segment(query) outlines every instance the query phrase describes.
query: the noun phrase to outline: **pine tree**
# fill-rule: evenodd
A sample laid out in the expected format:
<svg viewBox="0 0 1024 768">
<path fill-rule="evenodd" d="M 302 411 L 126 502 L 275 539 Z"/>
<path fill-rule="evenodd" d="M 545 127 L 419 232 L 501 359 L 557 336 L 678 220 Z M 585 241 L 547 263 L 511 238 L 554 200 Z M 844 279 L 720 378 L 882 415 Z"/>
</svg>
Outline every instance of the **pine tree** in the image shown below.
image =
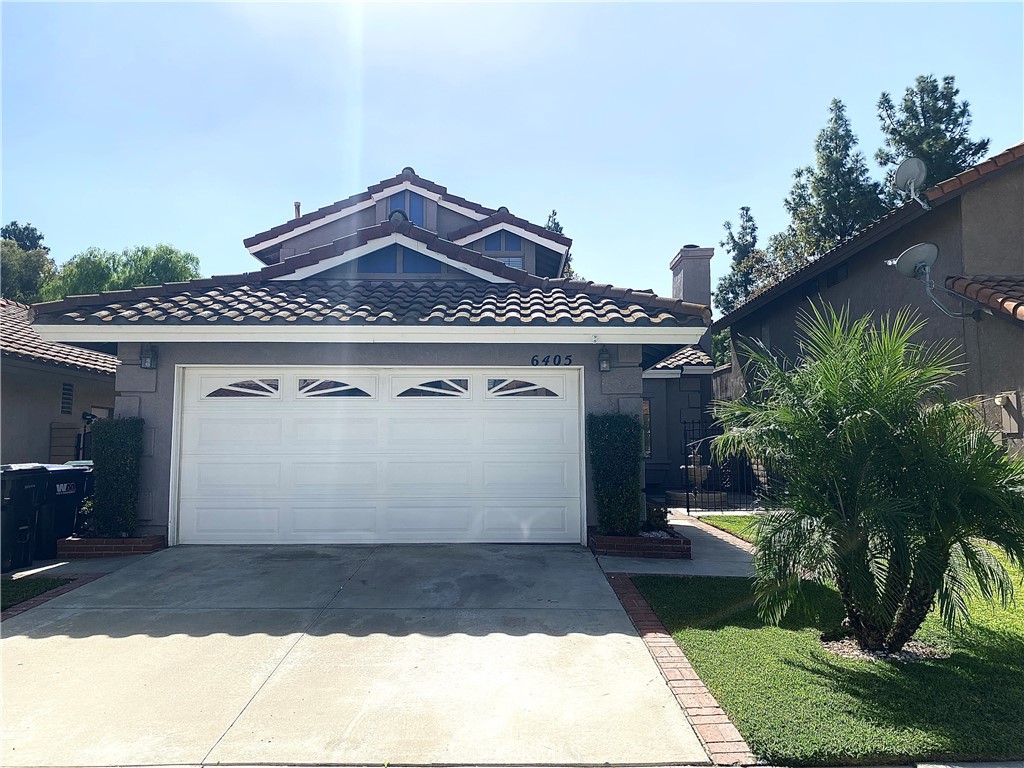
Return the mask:
<svg viewBox="0 0 1024 768">
<path fill-rule="evenodd" d="M 563 228 L 557 217 L 557 210 L 553 209 L 549 215 L 544 229 L 557 234 L 563 234 Z M 575 271 L 572 266 L 572 253 L 567 253 L 565 259 L 562 275 L 565 278 L 577 280 L 585 279 Z"/>
<path fill-rule="evenodd" d="M 925 183 L 929 186 L 945 180 L 975 164 L 989 151 L 989 138 L 972 141 L 969 135 L 972 119 L 967 100 L 957 102 L 958 93 L 953 76 L 944 76 L 941 83 L 932 75 L 917 76 L 914 86 L 906 89 L 902 100 L 897 106 L 888 92 L 882 92 L 877 105 L 885 145 L 875 153 L 875 159 L 886 171 L 886 197 L 894 206 L 906 200 L 903 193 L 893 188 L 894 171 L 902 161 L 910 157 L 916 157 L 924 161 L 929 175 Z"/>
<path fill-rule="evenodd" d="M 812 261 L 826 251 L 852 236 L 885 213 L 880 185 L 871 179 L 864 156 L 857 148 L 858 141 L 847 118 L 844 105 L 839 99 L 833 99 L 829 108 L 829 120 L 815 141 L 815 165 L 798 169 L 794 174 L 794 184 L 784 204 L 791 217 L 789 228 L 773 239 L 772 246 L 783 251 L 773 259 L 779 263 L 797 265 Z"/>
<path fill-rule="evenodd" d="M 732 223 L 728 221 L 724 222 L 725 239 L 719 243 L 731 257 L 730 271 L 719 280 L 713 297 L 715 306 L 726 315 L 745 302 L 750 296 L 755 284 L 754 275 L 757 260 L 764 258 L 764 253 L 757 248 L 757 226 L 748 206 L 740 207 L 739 226 L 734 230 Z"/>
</svg>

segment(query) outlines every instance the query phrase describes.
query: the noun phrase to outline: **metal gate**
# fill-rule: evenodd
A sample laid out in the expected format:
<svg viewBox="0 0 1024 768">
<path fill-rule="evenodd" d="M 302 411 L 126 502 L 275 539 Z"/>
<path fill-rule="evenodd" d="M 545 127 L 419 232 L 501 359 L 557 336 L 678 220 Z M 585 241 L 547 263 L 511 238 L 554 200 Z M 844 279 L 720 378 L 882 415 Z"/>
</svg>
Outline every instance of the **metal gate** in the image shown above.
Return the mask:
<svg viewBox="0 0 1024 768">
<path fill-rule="evenodd" d="M 712 456 L 711 441 L 722 432 L 722 428 L 714 420 L 684 421 L 682 428 L 684 452 L 683 478 L 685 485 L 685 505 L 687 514 L 710 512 L 726 512 L 732 510 L 755 510 L 760 508 L 759 500 L 767 490 L 769 483 L 768 473 L 764 466 L 751 461 L 743 456 L 733 457 L 720 461 Z"/>
</svg>

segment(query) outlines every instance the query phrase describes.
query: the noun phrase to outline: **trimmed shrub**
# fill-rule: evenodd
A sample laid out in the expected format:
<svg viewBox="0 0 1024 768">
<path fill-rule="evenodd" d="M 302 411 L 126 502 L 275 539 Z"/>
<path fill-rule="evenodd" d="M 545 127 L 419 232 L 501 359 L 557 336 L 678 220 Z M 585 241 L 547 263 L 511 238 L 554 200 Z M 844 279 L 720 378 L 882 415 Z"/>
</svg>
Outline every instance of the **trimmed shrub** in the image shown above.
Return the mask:
<svg viewBox="0 0 1024 768">
<path fill-rule="evenodd" d="M 642 497 L 643 477 L 643 431 L 639 418 L 630 415 L 614 413 L 610 414 L 588 414 L 587 419 L 587 437 L 595 500 L 598 511 L 598 529 L 602 535 L 637 536 L 645 519 Z"/>
<path fill-rule="evenodd" d="M 648 530 L 665 530 L 668 526 L 668 517 L 669 511 L 668 507 L 665 503 L 648 501 L 646 508 L 646 521 L 645 528 Z"/>
<path fill-rule="evenodd" d="M 134 532 L 139 488 L 139 469 L 143 446 L 143 430 L 144 420 L 140 418 L 98 420 L 93 426 L 93 455 L 95 486 L 92 511 L 93 531 L 100 536 L 129 536 Z"/>
</svg>

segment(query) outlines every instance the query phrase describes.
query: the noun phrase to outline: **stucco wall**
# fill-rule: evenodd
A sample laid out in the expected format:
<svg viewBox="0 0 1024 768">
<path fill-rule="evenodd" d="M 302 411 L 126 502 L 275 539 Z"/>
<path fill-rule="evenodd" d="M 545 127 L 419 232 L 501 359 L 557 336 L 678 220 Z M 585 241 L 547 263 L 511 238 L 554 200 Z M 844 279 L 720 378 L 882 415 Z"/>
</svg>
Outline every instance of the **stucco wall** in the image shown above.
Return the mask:
<svg viewBox="0 0 1024 768">
<path fill-rule="evenodd" d="M 165 533 L 167 529 L 171 464 L 171 443 L 175 365 L 318 365 L 529 366 L 533 354 L 573 354 L 574 365 L 584 365 L 584 407 L 587 413 L 624 412 L 639 417 L 642 403 L 641 348 L 637 345 L 612 346 L 612 370 L 603 374 L 598 371 L 598 345 L 432 344 L 335 344 L 192 343 L 159 345 L 159 369 L 145 370 L 138 368 L 138 344 L 119 344 L 118 354 L 122 362 L 117 377 L 117 415 L 140 415 L 146 420 L 145 454 L 143 459 L 138 524 L 143 533 Z M 596 522 L 588 472 L 588 522 Z"/>
<path fill-rule="evenodd" d="M 50 462 L 50 431 L 52 423 L 65 424 L 80 429 L 83 425 L 80 414 L 95 407 L 112 408 L 114 403 L 114 377 L 5 358 L 0 365 L 0 392 L 2 399 L 0 410 L 0 463 Z M 61 400 L 62 386 L 65 382 L 74 384 L 72 415 L 61 415 Z"/>
<path fill-rule="evenodd" d="M 645 463 L 645 484 L 648 488 L 676 489 L 683 487 L 683 477 L 679 468 L 683 463 L 687 450 L 683 423 L 698 421 L 704 418 L 711 399 L 712 376 L 706 374 L 685 374 L 677 378 L 650 378 L 642 380 L 644 398 L 650 400 L 652 448 L 651 457 Z"/>
</svg>

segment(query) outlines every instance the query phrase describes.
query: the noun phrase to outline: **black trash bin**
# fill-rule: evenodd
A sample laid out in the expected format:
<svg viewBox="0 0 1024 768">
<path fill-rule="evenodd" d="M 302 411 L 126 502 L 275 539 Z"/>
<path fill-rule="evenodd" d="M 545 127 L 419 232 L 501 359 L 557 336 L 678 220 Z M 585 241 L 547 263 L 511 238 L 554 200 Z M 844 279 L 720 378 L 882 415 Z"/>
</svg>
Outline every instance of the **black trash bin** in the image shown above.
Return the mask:
<svg viewBox="0 0 1024 768">
<path fill-rule="evenodd" d="M 57 558 L 57 541 L 71 536 L 75 528 L 76 518 L 82 502 L 85 497 L 87 472 L 85 468 L 65 465 L 44 465 L 49 473 L 49 480 L 45 496 L 37 517 L 35 537 L 34 558 L 40 560 Z"/>
<path fill-rule="evenodd" d="M 44 503 L 50 476 L 46 468 L 40 464 L 0 465 L 0 485 L 2 489 L 2 501 L 0 505 L 0 572 L 31 566 L 33 559 L 36 522 L 40 506 Z"/>
</svg>

